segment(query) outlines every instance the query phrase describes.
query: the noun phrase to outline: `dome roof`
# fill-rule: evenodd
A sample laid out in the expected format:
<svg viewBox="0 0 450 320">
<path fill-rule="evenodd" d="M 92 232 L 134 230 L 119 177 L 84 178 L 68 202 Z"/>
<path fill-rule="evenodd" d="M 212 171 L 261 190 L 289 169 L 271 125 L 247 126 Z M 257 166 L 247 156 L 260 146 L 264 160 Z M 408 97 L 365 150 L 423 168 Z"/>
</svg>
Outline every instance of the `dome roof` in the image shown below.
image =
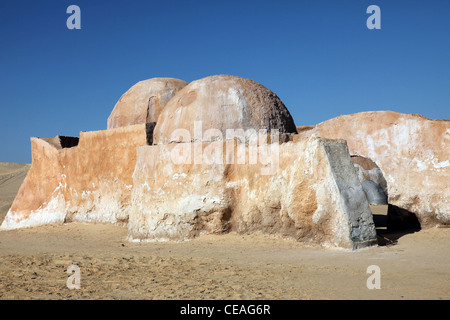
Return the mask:
<svg viewBox="0 0 450 320">
<path fill-rule="evenodd" d="M 272 129 L 278 129 L 280 133 L 297 133 L 295 124 L 289 112 L 277 95 L 262 85 L 252 80 L 230 75 L 215 75 L 192 82 L 177 93 L 168 103 L 160 115 L 158 122 L 155 128 L 153 138 L 154 144 L 162 144 L 174 141 L 193 141 L 198 140 L 211 141 L 205 133 L 206 130 L 213 129 L 219 130 L 222 135 L 222 139 L 226 139 L 226 129 L 233 129 L 254 130 L 266 129 L 269 134 Z M 173 134 L 176 129 L 185 129 L 184 132 L 189 132 L 190 136 Z M 194 129 L 195 122 L 197 131 L 200 123 L 201 126 L 201 137 Z"/>
<path fill-rule="evenodd" d="M 116 104 L 107 121 L 107 127 L 108 129 L 143 123 L 156 122 L 162 110 L 166 104 L 177 92 L 188 84 L 186 81 L 172 78 L 153 78 L 147 80 L 141 81 L 131 87 L 128 91 L 124 93 Z"/>
</svg>

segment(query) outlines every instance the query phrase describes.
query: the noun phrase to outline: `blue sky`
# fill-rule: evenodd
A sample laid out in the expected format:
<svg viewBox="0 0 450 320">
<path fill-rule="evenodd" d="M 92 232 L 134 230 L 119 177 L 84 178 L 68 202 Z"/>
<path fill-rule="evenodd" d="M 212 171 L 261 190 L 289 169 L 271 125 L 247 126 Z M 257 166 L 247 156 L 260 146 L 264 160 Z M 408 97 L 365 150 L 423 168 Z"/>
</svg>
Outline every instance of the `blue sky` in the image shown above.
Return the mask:
<svg viewBox="0 0 450 320">
<path fill-rule="evenodd" d="M 251 0 L 203 1 L 125 1 L 1 0 L 0 5 L 0 162 L 31 162 L 30 137 L 79 136 L 79 131 L 106 130 L 106 120 L 120 96 L 138 81 L 155 77 L 172 77 L 190 81 L 216 74 L 230 74 L 252 79 L 264 85 L 276 93 L 289 109 L 297 125 L 315 124 L 340 115 L 364 111 L 383 110 L 420 114 L 433 119 L 450 119 L 450 1 L 442 0 L 370 0 L 255 1 Z M 367 7 L 373 3 L 381 8 L 381 30 L 370 30 L 366 27 Z M 68 30 L 66 8 L 73 3 L 81 8 L 81 30 Z"/>
</svg>

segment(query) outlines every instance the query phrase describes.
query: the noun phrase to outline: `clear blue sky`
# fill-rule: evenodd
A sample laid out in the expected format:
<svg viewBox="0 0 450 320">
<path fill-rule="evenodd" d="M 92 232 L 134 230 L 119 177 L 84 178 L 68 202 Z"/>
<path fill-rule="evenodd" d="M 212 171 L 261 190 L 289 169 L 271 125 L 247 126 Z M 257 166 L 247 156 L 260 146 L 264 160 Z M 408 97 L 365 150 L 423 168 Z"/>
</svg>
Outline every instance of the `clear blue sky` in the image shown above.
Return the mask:
<svg viewBox="0 0 450 320">
<path fill-rule="evenodd" d="M 0 0 L 0 162 L 31 162 L 30 137 L 79 136 L 79 131 L 106 130 L 106 120 L 120 96 L 138 81 L 155 77 L 172 77 L 190 81 L 216 74 L 230 74 L 253 79 L 277 93 L 291 112 L 297 125 L 315 124 L 340 115 L 373 110 L 390 110 L 408 113 L 418 113 L 430 118 L 450 119 L 450 0 L 370 0 L 340 0 L 278 1 L 250 0 L 160 1 L 32 0 Z M 71 3 L 81 7 L 81 30 L 70 30 L 66 28 L 67 8 Z M 367 7 L 373 3 L 381 8 L 381 30 L 370 30 L 366 27 Z"/>
</svg>

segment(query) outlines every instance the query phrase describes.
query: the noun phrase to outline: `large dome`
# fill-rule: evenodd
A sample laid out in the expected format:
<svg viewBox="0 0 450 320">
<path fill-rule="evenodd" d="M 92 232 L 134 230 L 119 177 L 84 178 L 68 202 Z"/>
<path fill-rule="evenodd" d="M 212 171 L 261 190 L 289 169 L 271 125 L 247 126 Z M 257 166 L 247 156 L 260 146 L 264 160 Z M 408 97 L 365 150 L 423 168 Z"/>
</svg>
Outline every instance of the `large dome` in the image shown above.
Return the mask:
<svg viewBox="0 0 450 320">
<path fill-rule="evenodd" d="M 126 126 L 130 125 L 148 123 L 157 121 L 160 114 L 166 104 L 177 92 L 188 84 L 186 81 L 172 78 L 153 78 L 147 80 L 141 81 L 131 87 L 128 91 L 124 93 L 116 104 L 108 119 L 107 124 L 107 129 Z"/>
<path fill-rule="evenodd" d="M 223 139 L 226 139 L 226 129 L 243 130 L 253 129 L 257 130 L 265 129 L 269 132 L 273 129 L 278 129 L 280 133 L 297 133 L 295 124 L 289 112 L 277 95 L 262 85 L 254 81 L 236 76 L 224 75 L 217 75 L 208 77 L 192 82 L 177 93 L 167 104 L 160 116 L 155 129 L 153 138 L 154 144 L 163 144 L 175 141 L 193 141 L 197 140 L 210 141 L 204 134 L 206 130 L 215 129 L 220 131 Z M 190 135 L 179 135 L 177 129 L 183 129 Z M 199 123 L 201 127 L 201 139 L 198 138 Z"/>
</svg>

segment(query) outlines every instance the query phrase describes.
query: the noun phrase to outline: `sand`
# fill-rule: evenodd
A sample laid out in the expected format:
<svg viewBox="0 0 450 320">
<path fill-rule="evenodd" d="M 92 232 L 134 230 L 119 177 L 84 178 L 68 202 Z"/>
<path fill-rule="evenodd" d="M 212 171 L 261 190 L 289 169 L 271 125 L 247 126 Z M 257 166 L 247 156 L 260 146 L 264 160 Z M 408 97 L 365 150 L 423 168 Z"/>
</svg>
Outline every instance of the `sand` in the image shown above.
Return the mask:
<svg viewBox="0 0 450 320">
<path fill-rule="evenodd" d="M 379 241 L 381 245 L 356 251 L 339 250 L 307 245 L 278 237 L 259 234 L 240 235 L 233 232 L 223 235 L 206 235 L 187 242 L 127 242 L 127 226 L 95 224 L 70 223 L 63 225 L 52 225 L 16 230 L 0 231 L 0 299 L 202 299 L 285 299 L 289 300 L 308 299 L 450 299 L 450 258 L 448 249 L 450 244 L 450 228 L 433 228 L 413 233 L 399 234 L 386 234 L 381 223 Z M 69 290 L 66 284 L 69 275 L 66 271 L 71 264 L 80 267 L 81 290 Z M 369 276 L 366 269 L 373 264 L 380 267 L 381 289 L 368 289 L 366 283 Z M 386 206 L 372 206 L 373 213 L 381 220 L 386 211 Z M 13 185 L 0 180 L 0 191 L 14 191 Z M 0 177 L 14 166 L 0 164 Z M 0 195 L 4 205 L 9 207 L 12 200 L 4 195 Z M 17 166 L 17 175 L 24 174 Z"/>
<path fill-rule="evenodd" d="M 0 162 L 0 222 L 2 222 L 7 213 L 18 190 L 27 173 L 31 166 L 30 164 L 12 163 L 4 163 Z"/>
</svg>

